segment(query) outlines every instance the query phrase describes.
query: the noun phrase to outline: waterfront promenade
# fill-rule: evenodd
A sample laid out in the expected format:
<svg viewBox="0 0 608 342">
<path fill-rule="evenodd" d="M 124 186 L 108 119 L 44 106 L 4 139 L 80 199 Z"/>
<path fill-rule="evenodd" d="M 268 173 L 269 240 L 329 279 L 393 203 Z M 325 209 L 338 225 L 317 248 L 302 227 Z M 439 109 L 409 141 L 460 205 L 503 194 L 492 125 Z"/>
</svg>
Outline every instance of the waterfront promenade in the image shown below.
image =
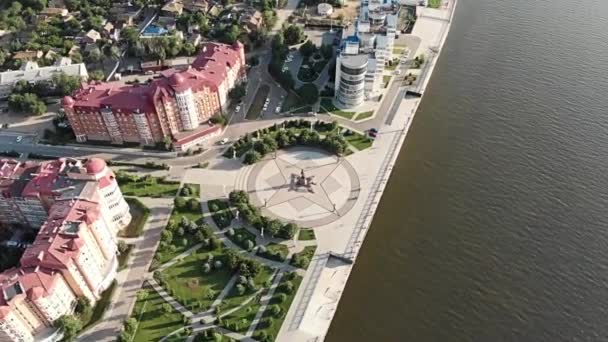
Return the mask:
<svg viewBox="0 0 608 342">
<path fill-rule="evenodd" d="M 382 121 L 378 128 L 380 132 L 372 148 L 353 155 L 347 159 L 357 171 L 361 185 L 360 198 L 350 212 L 340 219 L 316 230 L 318 245 L 317 251 L 277 338 L 278 341 L 314 341 L 323 339 L 328 330 L 351 271 L 354 265 L 344 259 L 355 260 L 368 230 L 398 154 L 402 146 L 421 99 L 416 97 L 404 98 L 405 90 L 411 90 L 423 93 L 429 81 L 442 47 L 447 37 L 456 5 L 456 0 L 445 1 L 440 9 L 418 8 L 419 17 L 411 34 L 420 38 L 421 42 L 414 56 L 424 54 L 427 60 L 421 71 L 419 85 L 413 89 L 401 85 L 395 98 L 387 97 L 380 106 Z M 335 255 L 345 259 L 330 256 Z"/>
</svg>

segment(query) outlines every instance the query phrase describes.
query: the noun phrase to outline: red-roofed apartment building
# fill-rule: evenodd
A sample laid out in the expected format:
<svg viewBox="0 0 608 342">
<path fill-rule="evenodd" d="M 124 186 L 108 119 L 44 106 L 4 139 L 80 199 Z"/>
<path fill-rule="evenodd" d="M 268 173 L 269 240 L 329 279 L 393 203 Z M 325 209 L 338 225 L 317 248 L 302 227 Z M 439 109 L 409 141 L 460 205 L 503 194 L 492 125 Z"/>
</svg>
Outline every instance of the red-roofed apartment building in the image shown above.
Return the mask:
<svg viewBox="0 0 608 342">
<path fill-rule="evenodd" d="M 54 341 L 58 336 L 52 322 L 63 315 L 71 313 L 78 297 L 86 297 L 94 304 L 115 278 L 117 267 L 116 232 L 130 222 L 129 208 L 122 195 L 112 172 L 103 160 L 94 158 L 83 164 L 78 160 L 64 159 L 38 164 L 4 160 L 0 162 L 1 185 L 3 189 L 1 202 L 19 212 L 21 208 L 11 200 L 17 197 L 37 199 L 39 207 L 44 209 L 45 219 L 33 244 L 25 250 L 21 258 L 19 267 L 8 270 L 0 274 L 0 341 Z M 23 218 L 29 223 L 28 214 L 21 213 L 15 217 Z M 15 185 L 11 182 L 11 174 L 21 182 Z"/>
<path fill-rule="evenodd" d="M 146 85 L 127 85 L 119 82 L 99 83 L 92 83 L 85 85 L 71 96 L 64 97 L 63 106 L 78 141 L 83 142 L 88 140 L 109 142 L 119 144 L 134 142 L 144 145 L 153 145 L 164 141 L 165 137 L 171 138 L 175 150 L 184 151 L 195 145 L 203 143 L 211 137 L 221 133 L 221 128 L 210 123 L 209 119 L 214 115 L 222 112 L 227 104 L 229 91 L 242 82 L 246 80 L 244 46 L 238 42 L 232 45 L 213 43 L 205 43 L 196 59 L 187 70 L 169 69 L 162 72 L 161 77 Z"/>
</svg>

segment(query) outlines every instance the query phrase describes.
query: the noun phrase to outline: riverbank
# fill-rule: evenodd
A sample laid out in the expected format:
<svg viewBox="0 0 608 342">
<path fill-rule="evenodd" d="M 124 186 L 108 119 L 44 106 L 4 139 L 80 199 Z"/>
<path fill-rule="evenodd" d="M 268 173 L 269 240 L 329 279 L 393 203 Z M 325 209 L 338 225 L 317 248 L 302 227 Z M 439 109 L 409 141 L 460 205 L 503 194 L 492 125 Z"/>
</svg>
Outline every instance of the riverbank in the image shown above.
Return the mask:
<svg viewBox="0 0 608 342">
<path fill-rule="evenodd" d="M 380 127 L 378 136 L 372 148 L 367 151 L 356 154 L 348 158 L 358 172 L 361 184 L 361 198 L 352 210 L 340 220 L 316 230 L 319 246 L 304 280 L 278 336 L 277 341 L 307 341 L 311 339 L 323 339 L 327 333 L 350 274 L 354 265 L 330 255 L 341 255 L 352 260 L 356 259 L 396 160 L 420 102 L 420 98 L 402 98 L 407 89 L 423 93 L 428 83 L 449 31 L 457 1 L 449 0 L 440 9 L 418 8 L 418 19 L 411 34 L 421 38 L 421 43 L 414 55 L 425 54 L 427 61 L 421 72 L 419 85 L 413 89 L 409 87 L 400 87 L 397 98 L 384 100 L 390 101 L 388 113 L 383 113 L 384 120 Z M 386 108 L 384 102 L 380 108 Z"/>
</svg>

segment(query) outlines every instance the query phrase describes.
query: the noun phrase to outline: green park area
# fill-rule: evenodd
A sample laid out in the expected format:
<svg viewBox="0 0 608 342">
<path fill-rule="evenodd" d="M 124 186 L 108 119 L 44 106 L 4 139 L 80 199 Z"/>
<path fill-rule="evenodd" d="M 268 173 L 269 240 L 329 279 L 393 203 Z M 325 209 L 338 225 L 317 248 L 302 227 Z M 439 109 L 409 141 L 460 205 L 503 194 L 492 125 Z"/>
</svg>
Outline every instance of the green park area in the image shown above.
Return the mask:
<svg viewBox="0 0 608 342">
<path fill-rule="evenodd" d="M 152 287 L 147 286 L 138 292 L 138 298 L 129 321 L 135 324 L 125 324 L 125 329 L 121 334 L 121 341 L 124 334 L 128 334 L 130 338 L 125 339 L 126 341 L 139 342 L 158 341 L 172 332 L 184 326 L 184 320 L 182 314 L 174 310 L 170 304 L 166 303 L 163 299 Z"/>
<path fill-rule="evenodd" d="M 282 262 L 286 260 L 289 251 L 287 246 L 282 244 L 274 243 L 270 243 L 264 246 L 260 246 L 257 254 L 263 257 L 273 261 Z"/>
<path fill-rule="evenodd" d="M 118 235 L 121 237 L 131 238 L 140 236 L 142 232 L 149 215 L 149 210 L 139 199 L 135 198 L 124 198 L 128 204 L 130 209 L 130 213 L 132 217 L 131 221 L 127 227 L 120 231 Z"/>
<path fill-rule="evenodd" d="M 375 111 L 365 111 L 367 112 L 362 112 L 358 113 L 356 117 L 355 116 L 355 121 L 361 121 L 369 118 L 373 116 L 374 112 Z"/>
<path fill-rule="evenodd" d="M 228 282 L 232 276 L 232 271 L 228 268 L 225 253 L 226 249 L 222 248 L 217 248 L 211 251 L 205 248 L 201 248 L 188 256 L 169 267 L 159 272 L 155 273 L 156 278 L 166 289 L 169 294 L 176 300 L 186 307 L 195 312 L 207 310 Z"/>
<path fill-rule="evenodd" d="M 159 177 L 154 177 L 149 175 L 143 176 L 138 176 L 138 175 L 122 171 L 116 171 L 116 178 L 124 196 L 151 197 L 172 197 L 176 195 L 180 184 L 179 182 L 169 181 Z"/>
<path fill-rule="evenodd" d="M 251 232 L 247 229 L 243 227 L 233 229 L 231 228 L 227 230 L 226 235 L 231 241 L 243 249 L 249 251 L 251 251 L 256 244 L 256 235 Z"/>
<path fill-rule="evenodd" d="M 234 215 L 231 210 L 229 206 L 228 202 L 216 199 L 208 201 L 208 208 L 212 215 L 212 218 L 216 225 L 221 229 L 223 229 L 229 226 L 234 218 Z"/>
<path fill-rule="evenodd" d="M 293 255 L 290 264 L 296 267 L 302 268 L 303 269 L 307 269 L 313 256 L 316 249 L 316 246 L 305 246 L 304 250 L 300 252 Z"/>
<path fill-rule="evenodd" d="M 258 88 L 254 98 L 246 114 L 246 119 L 250 120 L 254 120 L 258 118 L 261 114 L 265 102 L 270 92 L 270 86 L 266 84 L 262 84 Z"/>
<path fill-rule="evenodd" d="M 344 137 L 347 142 L 356 149 L 360 151 L 370 147 L 373 143 L 373 140 L 365 135 L 354 132 L 350 132 L 350 134 L 344 134 Z"/>
<path fill-rule="evenodd" d="M 439 8 L 441 6 L 442 0 L 429 0 L 428 5 L 432 8 Z"/>
<path fill-rule="evenodd" d="M 227 295 L 222 301 L 220 308 L 220 314 L 237 307 L 240 305 L 262 288 L 268 288 L 270 284 L 270 280 L 273 273 L 273 269 L 267 266 L 262 266 L 260 271 L 253 279 L 255 286 L 251 287 L 244 283 L 243 284 L 235 283 Z M 240 315 L 234 312 L 233 317 L 237 317 Z"/>
</svg>

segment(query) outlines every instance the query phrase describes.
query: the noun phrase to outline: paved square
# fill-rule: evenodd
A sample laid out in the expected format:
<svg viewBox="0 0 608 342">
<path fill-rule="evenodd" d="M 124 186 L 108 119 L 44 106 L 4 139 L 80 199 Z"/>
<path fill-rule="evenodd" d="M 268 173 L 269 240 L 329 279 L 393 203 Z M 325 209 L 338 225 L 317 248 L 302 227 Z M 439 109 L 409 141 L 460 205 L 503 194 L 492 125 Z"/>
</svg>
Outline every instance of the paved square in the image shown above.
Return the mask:
<svg viewBox="0 0 608 342">
<path fill-rule="evenodd" d="M 350 164 L 345 160 L 329 154 L 319 149 L 309 148 L 292 148 L 277 152 L 276 158 L 268 158 L 256 164 L 250 173 L 247 180 L 247 189 L 254 204 L 262 208 L 265 214 L 310 227 L 324 225 L 337 219 L 350 210 L 358 198 L 359 188 L 359 181 L 356 173 Z M 306 186 L 299 184 L 306 178 Z"/>
</svg>

